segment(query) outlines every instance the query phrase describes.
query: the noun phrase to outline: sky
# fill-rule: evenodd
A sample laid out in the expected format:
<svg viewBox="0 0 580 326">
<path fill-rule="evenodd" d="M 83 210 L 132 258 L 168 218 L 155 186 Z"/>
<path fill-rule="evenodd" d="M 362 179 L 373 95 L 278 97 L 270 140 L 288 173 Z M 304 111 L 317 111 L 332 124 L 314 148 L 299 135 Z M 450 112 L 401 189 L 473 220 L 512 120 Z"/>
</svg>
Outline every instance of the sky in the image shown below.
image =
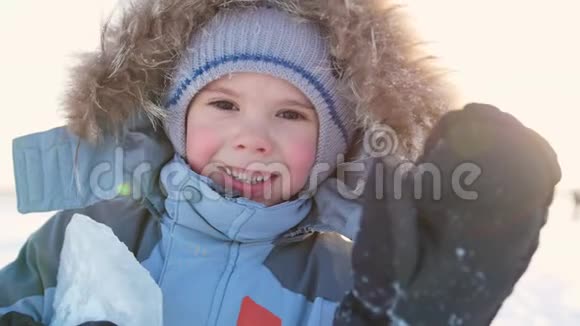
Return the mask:
<svg viewBox="0 0 580 326">
<path fill-rule="evenodd" d="M 580 31 L 580 21 L 575 17 L 580 10 L 580 2 L 573 0 L 534 1 L 514 0 L 505 1 L 497 0 L 417 0 L 409 1 L 397 0 L 405 5 L 416 29 L 442 64 L 451 71 L 449 76 L 461 92 L 463 102 L 488 102 L 512 114 L 548 139 L 558 154 L 564 173 L 560 188 L 580 187 L 580 173 L 575 167 L 580 165 L 580 157 L 575 140 L 578 134 L 577 124 L 580 105 L 580 44 L 573 32 Z M 0 37 L 2 44 L 0 55 L 0 88 L 6 117 L 0 120 L 0 193 L 13 192 L 14 188 L 11 143 L 13 138 L 59 126 L 65 122 L 59 104 L 67 82 L 67 67 L 72 66 L 75 53 L 97 48 L 101 24 L 115 5 L 116 0 L 1 0 L 0 5 Z"/>
</svg>

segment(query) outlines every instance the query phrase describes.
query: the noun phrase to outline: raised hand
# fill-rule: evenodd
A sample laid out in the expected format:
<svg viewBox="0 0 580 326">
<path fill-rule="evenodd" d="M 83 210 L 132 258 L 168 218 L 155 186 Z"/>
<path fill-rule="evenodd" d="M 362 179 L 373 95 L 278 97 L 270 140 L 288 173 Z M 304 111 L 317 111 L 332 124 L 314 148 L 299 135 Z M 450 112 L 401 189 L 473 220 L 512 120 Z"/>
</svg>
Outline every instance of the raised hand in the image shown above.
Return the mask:
<svg viewBox="0 0 580 326">
<path fill-rule="evenodd" d="M 354 289 L 345 298 L 337 311 L 335 325 L 387 325 L 401 323 L 412 325 L 488 325 L 525 270 L 538 244 L 539 232 L 545 222 L 555 186 L 562 176 L 554 151 L 544 139 L 511 116 L 491 106 L 482 104 L 469 104 L 462 110 L 448 113 L 436 125 L 426 143 L 424 153 L 402 179 L 399 193 L 396 187 L 386 187 L 385 197 L 379 200 L 374 194 L 377 179 L 368 179 L 364 198 L 365 211 L 353 251 Z M 397 182 L 396 175 L 401 173 L 399 162 L 391 161 L 387 163 L 377 161 L 372 164 L 374 169 L 379 163 L 386 172 L 384 183 Z"/>
</svg>

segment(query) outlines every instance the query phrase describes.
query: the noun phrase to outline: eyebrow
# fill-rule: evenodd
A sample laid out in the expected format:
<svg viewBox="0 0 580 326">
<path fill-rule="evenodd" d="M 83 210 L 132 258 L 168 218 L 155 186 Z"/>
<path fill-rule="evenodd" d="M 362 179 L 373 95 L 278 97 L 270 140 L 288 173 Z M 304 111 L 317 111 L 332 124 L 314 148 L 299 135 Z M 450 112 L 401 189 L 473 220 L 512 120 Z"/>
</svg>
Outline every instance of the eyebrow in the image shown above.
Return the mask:
<svg viewBox="0 0 580 326">
<path fill-rule="evenodd" d="M 286 99 L 279 102 L 278 101 L 278 105 L 283 106 L 296 106 L 303 107 L 309 109 L 314 110 L 314 107 L 309 102 L 305 102 L 297 100 L 290 99 Z M 217 86 L 211 86 L 206 88 L 206 91 L 212 92 L 221 93 L 234 97 L 239 98 L 240 96 L 238 93 L 231 89 L 223 87 Z"/>
<path fill-rule="evenodd" d="M 279 101 L 279 105 L 284 106 L 298 106 L 313 110 L 314 110 L 314 108 L 310 103 L 306 103 L 301 101 L 296 100 L 292 100 L 288 99 L 289 100 L 284 100 L 280 102 Z"/>
<path fill-rule="evenodd" d="M 237 93 L 233 90 L 227 88 L 216 86 L 212 86 L 205 89 L 208 91 L 213 92 L 217 92 L 221 93 L 234 97 L 239 97 L 239 94 Z"/>
</svg>

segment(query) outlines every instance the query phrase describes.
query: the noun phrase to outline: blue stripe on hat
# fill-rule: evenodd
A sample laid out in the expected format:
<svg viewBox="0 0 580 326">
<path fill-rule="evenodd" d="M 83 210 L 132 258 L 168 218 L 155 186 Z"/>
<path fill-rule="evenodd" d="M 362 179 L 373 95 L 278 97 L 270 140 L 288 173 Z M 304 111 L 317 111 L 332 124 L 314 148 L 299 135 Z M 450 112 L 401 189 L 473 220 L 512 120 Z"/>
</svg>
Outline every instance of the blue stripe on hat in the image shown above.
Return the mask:
<svg viewBox="0 0 580 326">
<path fill-rule="evenodd" d="M 207 63 L 194 71 L 191 77 L 184 79 L 164 107 L 169 107 L 177 104 L 184 92 L 192 82 L 208 71 L 226 63 L 232 62 L 245 61 L 263 62 L 275 64 L 291 70 L 299 74 L 311 84 L 321 95 L 329 110 L 332 119 L 339 129 L 342 134 L 345 144 L 348 144 L 348 134 L 344 125 L 337 115 L 334 101 L 318 79 L 301 67 L 289 61 L 279 58 L 267 55 L 253 54 L 235 54 L 223 56 Z"/>
</svg>

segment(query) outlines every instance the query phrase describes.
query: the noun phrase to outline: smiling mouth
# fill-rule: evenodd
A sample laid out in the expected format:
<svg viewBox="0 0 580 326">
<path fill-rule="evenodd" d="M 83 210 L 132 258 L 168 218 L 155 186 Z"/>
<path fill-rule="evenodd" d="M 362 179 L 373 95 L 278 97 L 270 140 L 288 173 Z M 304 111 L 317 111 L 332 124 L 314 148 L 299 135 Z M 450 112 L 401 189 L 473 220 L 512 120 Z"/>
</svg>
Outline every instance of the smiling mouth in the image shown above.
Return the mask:
<svg viewBox="0 0 580 326">
<path fill-rule="evenodd" d="M 276 177 L 277 175 L 276 173 L 261 171 L 252 171 L 230 166 L 221 166 L 220 169 L 226 174 L 236 180 L 243 183 L 253 185 L 261 183 L 267 182 Z"/>
</svg>

